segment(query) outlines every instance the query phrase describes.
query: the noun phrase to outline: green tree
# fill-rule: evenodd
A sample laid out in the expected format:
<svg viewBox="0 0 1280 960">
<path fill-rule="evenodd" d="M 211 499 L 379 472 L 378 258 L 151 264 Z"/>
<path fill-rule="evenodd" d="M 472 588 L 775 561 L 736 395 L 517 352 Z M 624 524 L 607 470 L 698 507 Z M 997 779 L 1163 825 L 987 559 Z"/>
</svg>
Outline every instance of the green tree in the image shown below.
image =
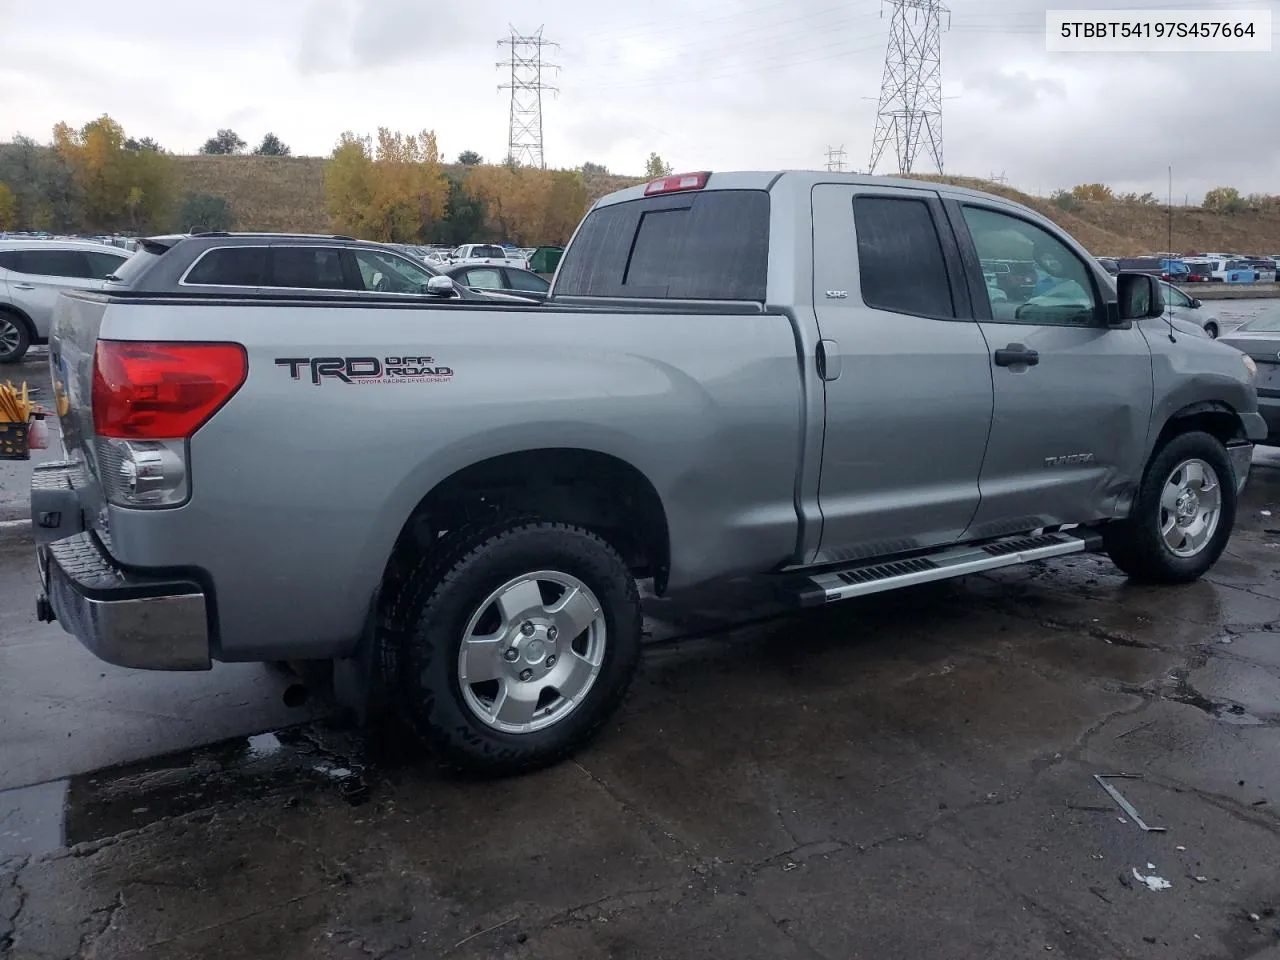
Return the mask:
<svg viewBox="0 0 1280 960">
<path fill-rule="evenodd" d="M 552 171 L 550 175 L 550 182 L 542 228 L 535 241 L 545 244 L 565 244 L 584 215 L 587 207 L 587 187 L 581 174 L 576 171 Z"/>
<path fill-rule="evenodd" d="M 84 227 L 95 230 L 111 230 L 127 227 L 137 229 L 151 226 L 165 219 L 172 195 L 173 157 L 150 150 L 131 150 L 126 147 L 126 137 L 121 125 L 105 114 L 77 129 L 61 122 L 54 127 L 54 149 L 71 170 L 84 202 Z"/>
<path fill-rule="evenodd" d="M 465 189 L 462 178 L 450 176 L 449 181 L 449 193 L 444 216 L 430 225 L 424 235 L 425 242 L 447 244 L 453 246 L 485 239 L 484 230 L 487 218 L 487 210 L 483 200 L 472 196 Z"/>
<path fill-rule="evenodd" d="M 179 204 L 174 226 L 180 232 L 207 232 L 232 230 L 235 224 L 234 213 L 230 203 L 225 197 L 200 193 L 187 193 Z"/>
<path fill-rule="evenodd" d="M 200 149 L 200 154 L 213 155 L 233 155 L 242 152 L 247 143 L 234 131 L 228 128 L 217 130 L 216 135 L 208 139 Z"/>
<path fill-rule="evenodd" d="M 0 182 L 0 230 L 7 230 L 16 227 L 17 201 L 15 195 L 7 184 Z"/>
<path fill-rule="evenodd" d="M 124 148 L 135 151 L 148 151 L 160 153 L 166 152 L 156 141 L 149 137 L 144 137 L 139 140 L 131 137 L 125 139 Z"/>
<path fill-rule="evenodd" d="M 1113 191 L 1106 185 L 1099 183 L 1089 183 L 1075 186 L 1071 191 L 1072 196 L 1081 201 L 1108 201 L 1114 199 Z"/>
<path fill-rule="evenodd" d="M 1071 212 L 1079 209 L 1081 205 L 1080 199 L 1072 192 L 1060 189 L 1054 192 L 1050 197 L 1050 201 L 1060 209 L 1067 212 Z"/>
<path fill-rule="evenodd" d="M 603 165 L 590 162 L 584 162 L 581 167 L 581 174 L 585 177 L 609 175 L 608 168 Z"/>
<path fill-rule="evenodd" d="M 253 150 L 253 155 L 264 156 L 291 156 L 291 149 L 273 133 L 268 132 L 263 138 L 259 146 Z"/>
<path fill-rule="evenodd" d="M 672 169 L 670 164 L 664 162 L 660 156 L 656 153 L 651 153 L 646 163 L 645 176 L 649 180 L 671 175 Z"/>
<path fill-rule="evenodd" d="M 1238 211 L 1242 208 L 1243 202 L 1239 191 L 1232 187 L 1217 187 L 1206 192 L 1203 202 L 1204 208 L 1218 212 L 1229 213 Z"/>
<path fill-rule="evenodd" d="M 466 150 L 458 155 L 457 163 L 466 166 L 475 166 L 483 163 L 483 159 L 481 155 L 474 151 L 470 150 Z"/>
</svg>

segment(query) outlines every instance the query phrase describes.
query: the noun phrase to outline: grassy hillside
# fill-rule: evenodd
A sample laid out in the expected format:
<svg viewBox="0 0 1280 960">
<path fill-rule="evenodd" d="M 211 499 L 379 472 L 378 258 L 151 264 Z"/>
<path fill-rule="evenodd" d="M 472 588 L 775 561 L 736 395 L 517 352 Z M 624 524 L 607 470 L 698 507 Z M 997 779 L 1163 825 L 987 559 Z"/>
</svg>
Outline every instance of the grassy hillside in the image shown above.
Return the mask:
<svg viewBox="0 0 1280 960">
<path fill-rule="evenodd" d="M 202 193 L 228 198 L 236 217 L 238 230 L 326 232 L 331 228 L 325 208 L 323 177 L 324 159 L 314 157 L 182 156 L 176 158 L 178 174 L 175 194 Z M 587 177 L 588 202 L 593 203 L 603 195 L 640 180 L 606 174 L 593 174 Z M 462 167 L 448 166 L 448 172 L 462 172 Z"/>
<path fill-rule="evenodd" d="M 1187 206 L 1174 206 L 1172 217 L 1172 246 L 1169 239 L 1168 207 L 1115 201 L 1080 201 L 1077 208 L 1068 213 L 1047 199 L 1030 196 L 1002 185 L 974 178 L 921 176 L 916 178 L 967 187 L 1000 195 L 1030 207 L 1060 225 L 1096 256 L 1131 256 L 1169 249 L 1183 253 L 1218 250 L 1266 255 L 1280 250 L 1280 213 L 1272 211 L 1247 211 L 1225 214 Z"/>
</svg>

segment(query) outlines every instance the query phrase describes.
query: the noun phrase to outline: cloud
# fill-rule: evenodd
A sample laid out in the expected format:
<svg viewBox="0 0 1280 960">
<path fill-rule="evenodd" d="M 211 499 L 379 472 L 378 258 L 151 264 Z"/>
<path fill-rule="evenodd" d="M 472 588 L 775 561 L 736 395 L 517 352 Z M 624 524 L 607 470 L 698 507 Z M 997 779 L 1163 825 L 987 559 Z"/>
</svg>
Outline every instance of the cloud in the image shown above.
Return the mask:
<svg viewBox="0 0 1280 960">
<path fill-rule="evenodd" d="M 1005 110 L 1020 111 L 1041 107 L 1049 100 L 1064 100 L 1067 96 L 1067 84 L 1062 80 L 1049 77 L 1034 77 L 1024 70 L 1014 71 L 994 71 L 969 73 L 963 77 L 963 89 L 965 94 L 972 92 L 986 95 L 996 101 L 997 106 Z"/>
</svg>

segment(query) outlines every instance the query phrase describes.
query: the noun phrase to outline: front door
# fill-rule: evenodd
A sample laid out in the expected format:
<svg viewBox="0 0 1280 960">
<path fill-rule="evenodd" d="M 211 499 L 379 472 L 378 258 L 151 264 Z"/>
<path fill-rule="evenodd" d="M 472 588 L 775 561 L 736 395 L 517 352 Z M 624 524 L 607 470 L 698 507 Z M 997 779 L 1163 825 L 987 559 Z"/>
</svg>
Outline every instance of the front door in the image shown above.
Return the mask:
<svg viewBox="0 0 1280 960">
<path fill-rule="evenodd" d="M 984 314 L 981 326 L 990 348 L 995 401 L 991 432 L 980 480 L 981 504 L 965 539 L 990 537 L 1064 523 L 1084 523 L 1114 516 L 1141 474 L 1153 396 L 1151 354 L 1139 326 L 1113 330 L 1106 325 L 1105 299 L 1115 297 L 1083 252 L 1056 233 L 1013 209 L 977 201 L 947 201 L 967 261 L 1012 258 L 1033 261 L 1038 276 L 1034 287 L 1022 295 L 988 293 L 978 307 Z"/>
<path fill-rule="evenodd" d="M 821 184 L 813 188 L 814 302 L 823 349 L 826 414 L 819 494 L 823 525 L 817 562 L 851 560 L 936 546 L 957 540 L 973 518 L 979 499 L 978 480 L 992 412 L 992 381 L 987 347 L 972 313 L 970 295 L 962 280 L 959 254 L 936 192 L 925 190 Z"/>
</svg>

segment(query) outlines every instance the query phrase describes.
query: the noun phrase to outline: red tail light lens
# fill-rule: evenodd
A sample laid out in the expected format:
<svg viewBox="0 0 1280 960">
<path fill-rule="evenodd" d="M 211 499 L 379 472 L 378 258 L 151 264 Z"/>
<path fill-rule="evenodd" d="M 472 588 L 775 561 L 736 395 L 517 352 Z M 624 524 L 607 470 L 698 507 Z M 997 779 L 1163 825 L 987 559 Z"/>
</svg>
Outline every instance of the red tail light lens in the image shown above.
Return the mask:
<svg viewBox="0 0 1280 960">
<path fill-rule="evenodd" d="M 92 396 L 93 419 L 96 434 L 105 438 L 154 440 L 188 438 L 236 393 L 247 377 L 247 356 L 242 345 L 227 343 L 142 342 L 99 340 L 96 349 Z"/>
<path fill-rule="evenodd" d="M 673 175 L 654 180 L 647 184 L 644 191 L 645 196 L 650 196 L 667 193 L 691 190 L 699 190 L 704 188 L 710 176 L 709 172 L 694 173 Z"/>
</svg>

